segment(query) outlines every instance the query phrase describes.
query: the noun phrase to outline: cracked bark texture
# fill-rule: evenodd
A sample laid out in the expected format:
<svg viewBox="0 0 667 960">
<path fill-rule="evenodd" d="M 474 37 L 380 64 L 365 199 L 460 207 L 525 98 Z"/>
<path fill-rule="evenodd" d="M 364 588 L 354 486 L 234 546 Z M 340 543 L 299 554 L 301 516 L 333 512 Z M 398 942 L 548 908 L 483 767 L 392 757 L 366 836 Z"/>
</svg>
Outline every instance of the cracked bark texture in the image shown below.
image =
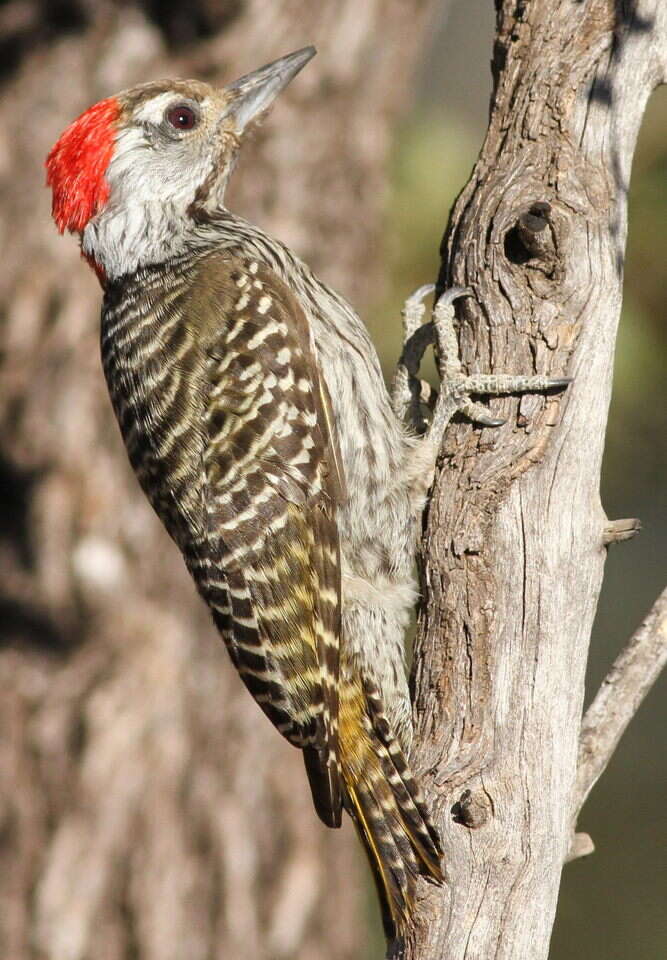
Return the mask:
<svg viewBox="0 0 667 960">
<path fill-rule="evenodd" d="M 0 955 L 8 960 L 207 960 L 248 956 L 256 960 L 342 960 L 363 954 L 365 883 L 353 831 L 327 832 L 314 815 L 299 754 L 280 739 L 242 687 L 176 554 L 131 476 L 98 364 L 100 288 L 78 256 L 75 239 L 58 237 L 51 221 L 42 160 L 64 126 L 92 102 L 136 82 L 167 75 L 194 76 L 221 83 L 309 42 L 321 46 L 319 57 L 287 92 L 239 165 L 229 205 L 289 243 L 362 308 L 373 293 L 388 147 L 435 2 L 395 0 L 371 2 L 220 0 L 165 4 L 30 0 L 3 4 L 0 19 L 1 76 L 0 177 L 3 204 L 0 345 L 0 567 Z"/>
<path fill-rule="evenodd" d="M 500 430 L 479 429 L 462 422 L 450 427 L 426 523 L 423 565 L 423 602 L 414 660 L 415 765 L 424 777 L 444 835 L 448 882 L 442 891 L 423 885 L 419 916 L 405 949 L 408 960 L 543 960 L 547 958 L 562 866 L 570 850 L 587 650 L 604 568 L 606 519 L 599 495 L 599 478 L 611 387 L 615 336 L 621 303 L 627 196 L 634 146 L 647 98 L 667 77 L 667 8 L 661 0 L 631 2 L 552 0 L 497 0 L 497 32 L 492 64 L 494 83 L 488 132 L 470 180 L 457 200 L 443 241 L 440 285 L 472 285 L 476 298 L 459 301 L 460 343 L 468 370 L 568 374 L 576 380 L 563 396 L 492 400 L 493 412 L 509 420 Z"/>
</svg>

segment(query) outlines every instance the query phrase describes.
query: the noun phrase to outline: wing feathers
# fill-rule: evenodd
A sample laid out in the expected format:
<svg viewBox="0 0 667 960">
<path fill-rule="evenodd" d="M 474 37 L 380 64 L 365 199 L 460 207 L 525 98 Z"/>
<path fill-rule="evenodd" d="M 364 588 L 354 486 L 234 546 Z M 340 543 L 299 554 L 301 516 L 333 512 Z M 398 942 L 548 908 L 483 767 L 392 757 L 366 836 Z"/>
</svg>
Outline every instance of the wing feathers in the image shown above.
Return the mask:
<svg viewBox="0 0 667 960">
<path fill-rule="evenodd" d="M 339 825 L 341 804 L 338 762 L 338 647 L 340 632 L 340 562 L 335 507 L 345 488 L 331 423 L 326 387 L 320 378 L 307 320 L 288 288 L 265 266 L 249 261 L 230 261 L 216 255 L 199 274 L 205 282 L 208 270 L 229 272 L 225 307 L 207 355 L 208 396 L 204 417 L 208 438 L 205 455 L 207 528 L 211 542 L 215 543 L 229 588 L 231 608 L 231 654 L 248 688 L 275 725 L 291 742 L 306 749 L 306 764 L 318 813 L 328 825 Z"/>
</svg>

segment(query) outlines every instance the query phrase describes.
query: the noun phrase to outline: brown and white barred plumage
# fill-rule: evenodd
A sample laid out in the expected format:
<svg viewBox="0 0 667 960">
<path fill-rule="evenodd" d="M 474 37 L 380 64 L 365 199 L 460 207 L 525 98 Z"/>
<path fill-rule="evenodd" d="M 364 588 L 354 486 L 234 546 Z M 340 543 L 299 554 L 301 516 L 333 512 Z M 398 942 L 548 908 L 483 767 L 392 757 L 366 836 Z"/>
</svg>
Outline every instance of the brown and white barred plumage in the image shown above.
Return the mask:
<svg viewBox="0 0 667 960">
<path fill-rule="evenodd" d="M 413 445 L 396 426 L 373 349 L 357 316 L 284 247 L 239 218 L 223 211 L 199 224 L 188 254 L 158 268 L 148 267 L 106 288 L 102 325 L 102 357 L 109 390 L 133 467 L 150 501 L 181 550 L 245 684 L 278 730 L 304 752 L 317 812 L 329 826 L 339 823 L 339 761 L 345 802 L 367 847 L 385 906 L 385 923 L 391 935 L 407 918 L 414 880 L 419 872 L 440 878 L 438 839 L 404 755 L 410 741 L 409 702 L 403 662 L 403 629 L 413 594 L 411 567 L 414 547 L 414 494 L 403 458 L 414 457 Z"/>
<path fill-rule="evenodd" d="M 433 468 L 434 444 L 413 438 L 393 412 L 374 348 L 364 326 L 349 305 L 318 280 L 286 247 L 223 208 L 224 189 L 245 127 L 313 53 L 303 50 L 219 91 L 195 81 L 167 81 L 136 88 L 96 107 L 60 139 L 47 162 L 57 223 L 81 234 L 82 248 L 103 281 L 102 358 L 109 391 L 131 461 L 145 493 L 178 547 L 248 689 L 280 732 L 303 751 L 315 804 L 323 822 L 336 827 L 343 804 L 354 820 L 375 872 L 388 937 L 400 936 L 409 916 L 417 875 L 441 880 L 439 840 L 406 759 L 411 739 L 410 706 L 404 663 L 403 634 L 415 596 L 413 565 L 417 523 Z M 94 137 L 98 138 L 85 214 L 78 199 L 88 181 L 69 165 L 81 162 Z M 200 118 L 192 136 L 169 119 L 173 103 Z M 105 183 L 94 182 L 101 157 L 103 144 Z M 99 124 L 108 116 L 115 117 L 108 139 Z"/>
</svg>

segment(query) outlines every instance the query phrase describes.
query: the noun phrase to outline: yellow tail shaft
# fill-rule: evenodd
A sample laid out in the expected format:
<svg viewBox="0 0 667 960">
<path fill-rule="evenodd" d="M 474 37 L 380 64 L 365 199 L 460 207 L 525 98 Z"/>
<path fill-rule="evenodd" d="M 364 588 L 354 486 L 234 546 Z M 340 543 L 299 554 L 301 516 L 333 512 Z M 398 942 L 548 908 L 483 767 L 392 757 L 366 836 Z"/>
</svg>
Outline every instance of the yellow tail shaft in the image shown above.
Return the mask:
<svg viewBox="0 0 667 960">
<path fill-rule="evenodd" d="M 386 937 L 391 942 L 401 938 L 412 910 L 417 876 L 422 875 L 436 882 L 443 882 L 441 863 L 442 852 L 438 834 L 431 820 L 418 784 L 411 772 L 402 750 L 391 730 L 376 689 L 360 682 L 345 685 L 340 704 L 340 750 L 347 809 L 354 821 L 371 865 L 380 899 Z"/>
</svg>

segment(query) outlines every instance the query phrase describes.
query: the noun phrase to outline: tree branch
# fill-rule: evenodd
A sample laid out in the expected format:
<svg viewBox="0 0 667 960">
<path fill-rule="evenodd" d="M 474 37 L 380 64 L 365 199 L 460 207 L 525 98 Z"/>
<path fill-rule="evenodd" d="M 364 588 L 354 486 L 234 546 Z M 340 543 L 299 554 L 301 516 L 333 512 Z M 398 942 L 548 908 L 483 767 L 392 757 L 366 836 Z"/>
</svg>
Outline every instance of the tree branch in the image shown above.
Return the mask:
<svg viewBox="0 0 667 960">
<path fill-rule="evenodd" d="M 469 371 L 568 374 L 576 378 L 563 397 L 532 396 L 491 401 L 493 415 L 507 417 L 506 425 L 494 431 L 459 422 L 448 429 L 428 515 L 424 543 L 423 604 L 414 655 L 414 765 L 431 797 L 446 849 L 448 886 L 422 889 L 417 922 L 406 938 L 406 960 L 516 960 L 547 960 L 563 861 L 592 849 L 590 838 L 572 838 L 572 814 L 588 649 L 608 543 L 633 533 L 635 523 L 609 525 L 599 500 L 599 484 L 621 299 L 630 172 L 635 144 L 648 96 L 663 78 L 667 45 L 667 5 L 662 1 L 496 0 L 497 24 L 493 63 L 494 87 L 488 131 L 478 161 L 453 210 L 442 248 L 441 289 L 453 284 L 472 287 L 476 295 L 459 304 L 459 340 L 464 365 Z"/>
<path fill-rule="evenodd" d="M 565 862 L 567 863 L 579 858 L 590 855 L 595 851 L 595 847 L 591 837 L 586 833 L 578 832 L 573 835 L 572 840 Z"/>
<path fill-rule="evenodd" d="M 581 727 L 578 765 L 574 804 L 575 819 L 593 787 L 606 768 L 623 733 L 667 661 L 667 586 L 657 600 L 649 613 L 616 660 L 586 713 Z"/>
</svg>

